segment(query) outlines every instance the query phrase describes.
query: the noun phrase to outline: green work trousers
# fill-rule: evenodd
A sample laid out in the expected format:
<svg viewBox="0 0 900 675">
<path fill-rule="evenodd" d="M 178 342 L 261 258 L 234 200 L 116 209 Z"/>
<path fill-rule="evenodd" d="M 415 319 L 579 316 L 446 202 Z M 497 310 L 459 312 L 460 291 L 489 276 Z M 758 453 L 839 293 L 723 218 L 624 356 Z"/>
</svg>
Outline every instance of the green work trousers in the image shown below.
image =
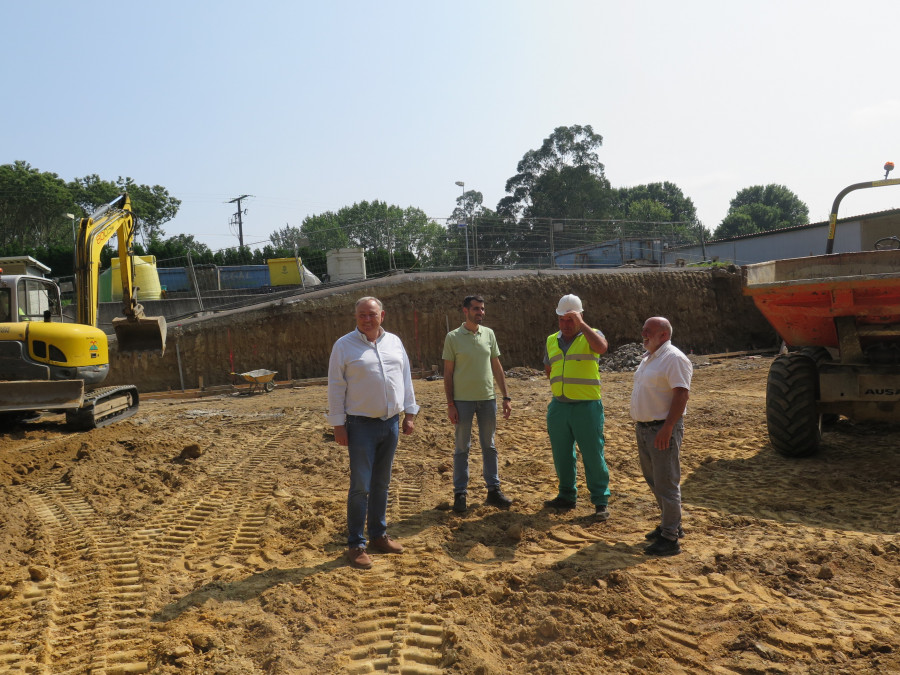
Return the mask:
<svg viewBox="0 0 900 675">
<path fill-rule="evenodd" d="M 581 453 L 587 486 L 591 495 L 591 502 L 595 505 L 606 505 L 610 497 L 608 468 L 604 456 L 604 412 L 601 400 L 562 402 L 552 399 L 548 407 L 547 414 L 547 426 L 550 438 L 555 469 L 559 480 L 558 496 L 576 502 L 577 494 L 576 442 Z"/>
</svg>

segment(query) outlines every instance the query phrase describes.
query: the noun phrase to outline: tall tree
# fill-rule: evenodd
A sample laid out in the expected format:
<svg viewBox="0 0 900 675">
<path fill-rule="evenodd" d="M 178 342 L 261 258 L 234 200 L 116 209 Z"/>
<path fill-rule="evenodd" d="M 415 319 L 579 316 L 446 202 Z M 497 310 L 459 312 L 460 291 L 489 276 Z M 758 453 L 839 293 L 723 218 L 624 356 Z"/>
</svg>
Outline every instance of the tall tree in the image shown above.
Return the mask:
<svg viewBox="0 0 900 675">
<path fill-rule="evenodd" d="M 714 232 L 714 237 L 719 238 L 749 234 L 800 225 L 808 223 L 808 207 L 799 197 L 785 186 L 777 184 L 770 184 L 765 186 L 757 185 L 740 190 L 730 204 L 729 212 Z"/>
<path fill-rule="evenodd" d="M 293 250 L 294 248 L 298 249 L 309 245 L 309 241 L 303 234 L 299 228 L 287 225 L 286 226 L 270 234 L 270 240 L 275 249 Z"/>
<path fill-rule="evenodd" d="M 165 267 L 167 261 L 175 261 L 177 267 L 184 264 L 182 260 L 189 252 L 195 262 L 199 262 L 205 257 L 211 257 L 211 251 L 207 245 L 197 241 L 193 235 L 179 234 L 164 240 L 154 240 L 148 247 L 149 254 L 156 256 L 158 263 Z"/>
<path fill-rule="evenodd" d="M 483 195 L 480 191 L 474 190 L 468 190 L 456 198 L 456 205 L 448 221 L 448 229 L 451 227 L 457 227 L 462 223 L 474 218 L 493 215 L 492 211 L 483 206 Z"/>
<path fill-rule="evenodd" d="M 277 246 L 282 246 L 289 241 L 292 243 L 301 238 L 306 238 L 312 248 L 323 250 L 331 250 L 350 246 L 350 239 L 343 226 L 343 213 L 339 212 L 328 211 L 321 214 L 314 214 L 305 218 L 296 234 L 288 227 L 270 236 L 271 241 Z"/>
<path fill-rule="evenodd" d="M 55 245 L 73 244 L 72 222 L 65 214 L 79 215 L 72 196 L 65 182 L 54 173 L 42 172 L 22 160 L 0 166 L 0 245 L 25 248 L 48 247 Z"/>
<path fill-rule="evenodd" d="M 675 225 L 666 225 L 666 231 L 685 239 L 696 240 L 700 233 L 702 226 L 697 216 L 696 209 L 691 199 L 685 196 L 682 191 L 676 184 L 667 181 L 635 186 L 618 188 L 613 191 L 613 202 L 612 217 L 645 223 L 679 223 Z M 709 232 L 704 229 L 702 234 L 708 238 Z M 632 227 L 647 229 L 641 224 Z"/>
<path fill-rule="evenodd" d="M 447 222 L 447 249 L 439 253 L 439 267 L 462 268 L 472 264 L 480 266 L 500 264 L 503 255 L 508 253 L 507 239 L 494 211 L 484 206 L 482 192 L 475 190 L 468 190 L 456 198 L 456 206 Z M 470 250 L 467 257 L 467 244 Z"/>
<path fill-rule="evenodd" d="M 360 247 L 372 252 L 379 250 L 395 254 L 406 251 L 416 257 L 420 263 L 431 263 L 446 250 L 446 230 L 428 218 L 424 211 L 416 207 L 403 208 L 376 200 L 372 202 L 362 201 L 338 210 L 306 217 L 298 231 L 288 227 L 269 235 L 273 244 L 281 245 L 290 240 L 307 239 L 310 249 L 329 250 L 346 247 Z"/>
<path fill-rule="evenodd" d="M 630 217 L 632 210 L 632 205 L 638 202 L 649 200 L 659 204 L 670 214 L 670 219 L 692 225 L 698 224 L 696 209 L 691 199 L 685 196 L 680 188 L 673 183 L 667 181 L 635 186 L 618 188 L 613 191 L 613 210 L 616 218 Z"/>
<path fill-rule="evenodd" d="M 161 226 L 175 217 L 181 204 L 181 200 L 172 197 L 164 187 L 157 185 L 151 186 L 135 183 L 131 177 L 120 177 L 114 182 L 101 179 L 96 173 L 80 178 L 76 178 L 69 185 L 70 189 L 83 212 L 88 215 L 101 206 L 110 203 L 121 193 L 128 192 L 140 233 L 151 242 L 161 240 L 165 233 Z"/>
<path fill-rule="evenodd" d="M 500 200 L 496 211 L 507 219 L 530 218 L 599 218 L 604 216 L 608 208 L 609 182 L 604 175 L 604 166 L 599 160 L 598 150 L 602 143 L 602 136 L 595 133 L 590 125 L 575 125 L 568 127 L 557 127 L 549 137 L 545 138 L 539 150 L 528 150 L 517 166 L 517 174 L 507 181 L 505 188 L 508 195 Z"/>
</svg>

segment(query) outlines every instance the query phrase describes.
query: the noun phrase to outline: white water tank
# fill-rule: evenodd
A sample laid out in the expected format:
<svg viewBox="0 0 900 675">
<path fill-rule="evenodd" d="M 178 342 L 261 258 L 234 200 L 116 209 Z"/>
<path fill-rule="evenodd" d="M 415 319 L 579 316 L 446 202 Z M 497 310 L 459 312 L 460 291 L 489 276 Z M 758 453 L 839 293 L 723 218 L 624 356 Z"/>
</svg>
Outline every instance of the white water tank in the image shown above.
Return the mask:
<svg viewBox="0 0 900 675">
<path fill-rule="evenodd" d="M 360 248 L 344 248 L 327 251 L 327 271 L 331 282 L 361 280 L 366 278 L 366 271 L 364 249 Z"/>
</svg>

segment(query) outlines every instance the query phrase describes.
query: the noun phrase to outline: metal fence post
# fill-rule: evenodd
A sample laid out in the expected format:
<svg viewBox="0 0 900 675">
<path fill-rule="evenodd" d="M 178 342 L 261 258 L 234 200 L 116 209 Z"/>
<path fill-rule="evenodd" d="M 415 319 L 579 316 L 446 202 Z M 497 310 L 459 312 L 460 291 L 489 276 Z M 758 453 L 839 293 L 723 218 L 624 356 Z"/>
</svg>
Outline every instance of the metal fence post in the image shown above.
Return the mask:
<svg viewBox="0 0 900 675">
<path fill-rule="evenodd" d="M 196 295 L 199 307 L 199 311 L 203 312 L 203 304 L 201 292 L 199 287 L 191 257 L 190 250 L 187 250 L 187 258 L 193 284 L 196 291 Z"/>
</svg>

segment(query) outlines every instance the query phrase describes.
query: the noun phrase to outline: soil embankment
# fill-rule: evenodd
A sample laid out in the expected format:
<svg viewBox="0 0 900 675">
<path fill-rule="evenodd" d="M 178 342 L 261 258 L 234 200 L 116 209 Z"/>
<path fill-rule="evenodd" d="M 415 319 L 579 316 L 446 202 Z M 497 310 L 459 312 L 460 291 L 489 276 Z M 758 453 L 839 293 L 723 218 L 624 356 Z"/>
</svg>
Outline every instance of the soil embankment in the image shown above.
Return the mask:
<svg viewBox="0 0 900 675">
<path fill-rule="evenodd" d="M 740 274 L 719 270 L 711 271 L 616 269 L 573 273 L 559 270 L 535 272 L 485 272 L 400 275 L 302 295 L 293 299 L 171 324 L 165 357 L 112 354 L 111 373 L 106 384 L 134 383 L 144 392 L 196 387 L 232 383 L 231 372 L 245 372 L 261 368 L 278 371 L 278 380 L 324 377 L 333 341 L 353 328 L 352 312 L 356 298 L 366 295 L 378 296 L 384 303 L 386 312 L 385 328 L 401 335 L 415 369 L 428 371 L 440 363 L 444 335 L 462 321 L 460 302 L 468 294 L 483 294 L 487 308 L 486 324 L 495 329 L 502 351 L 503 367 L 541 367 L 544 338 L 556 329 L 555 305 L 563 294 L 575 293 L 583 299 L 587 321 L 604 332 L 613 347 L 637 341 L 644 319 L 657 314 L 669 317 L 675 327 L 675 343 L 687 352 L 708 353 L 776 346 L 775 334 L 750 300 L 741 295 Z"/>
</svg>

